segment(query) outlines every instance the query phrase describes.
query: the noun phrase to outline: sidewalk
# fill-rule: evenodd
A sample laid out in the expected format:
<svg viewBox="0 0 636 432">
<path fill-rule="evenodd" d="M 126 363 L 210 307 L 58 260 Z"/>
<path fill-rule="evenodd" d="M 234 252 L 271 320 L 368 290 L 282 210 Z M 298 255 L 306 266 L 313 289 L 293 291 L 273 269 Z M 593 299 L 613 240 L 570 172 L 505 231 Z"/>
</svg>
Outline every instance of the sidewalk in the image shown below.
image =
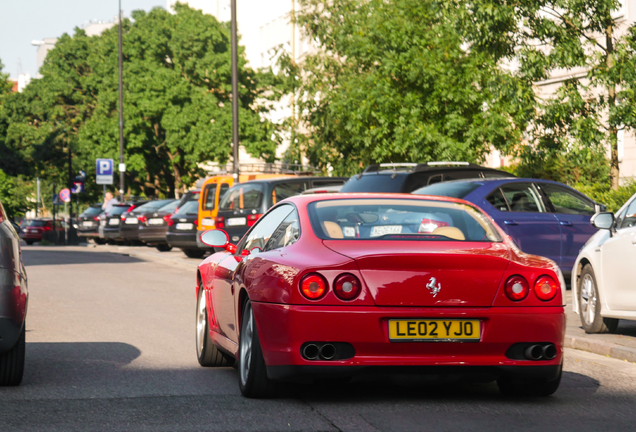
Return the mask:
<svg viewBox="0 0 636 432">
<path fill-rule="evenodd" d="M 566 347 L 589 351 L 598 354 L 618 359 L 636 363 L 636 321 L 620 320 L 618 328 L 615 334 L 586 334 L 581 325 L 580 316 L 572 311 L 571 291 L 567 291 L 567 307 L 566 311 L 567 317 L 565 344 Z"/>
<path fill-rule="evenodd" d="M 195 277 L 197 266 L 204 258 L 195 259 L 186 257 L 184 253 L 179 249 L 173 249 L 168 252 L 159 252 L 155 247 L 141 246 L 133 246 L 97 245 L 89 243 L 86 247 L 92 250 L 103 251 L 131 256 L 146 260 L 177 266 L 185 269 L 193 271 L 193 277 Z"/>
</svg>

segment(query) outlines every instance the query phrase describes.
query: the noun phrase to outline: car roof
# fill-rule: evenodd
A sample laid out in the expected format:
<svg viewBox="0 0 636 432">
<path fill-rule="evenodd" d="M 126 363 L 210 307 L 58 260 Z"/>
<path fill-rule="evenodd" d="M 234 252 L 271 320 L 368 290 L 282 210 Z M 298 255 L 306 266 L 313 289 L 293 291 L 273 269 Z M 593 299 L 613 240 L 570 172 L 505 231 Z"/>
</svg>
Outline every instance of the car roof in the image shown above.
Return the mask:
<svg viewBox="0 0 636 432">
<path fill-rule="evenodd" d="M 279 203 L 290 202 L 299 205 L 305 205 L 314 202 L 334 200 L 374 198 L 381 199 L 393 199 L 391 200 L 401 199 L 410 200 L 415 199 L 433 201 L 448 202 L 466 204 L 476 208 L 475 204 L 461 199 L 443 196 L 427 195 L 417 195 L 406 193 L 333 193 L 331 194 L 318 194 L 298 195 L 290 197 Z"/>
<path fill-rule="evenodd" d="M 506 172 L 496 168 L 491 168 L 467 162 L 429 162 L 424 164 L 408 163 L 396 163 L 376 164 L 370 165 L 361 173 L 356 175 L 380 174 L 391 175 L 397 174 L 400 175 L 407 175 L 422 172 L 432 173 L 441 171 L 442 172 L 456 171 L 475 170 L 502 172 Z"/>
<path fill-rule="evenodd" d="M 290 177 L 284 178 L 262 179 L 250 180 L 245 182 L 234 184 L 233 187 L 239 186 L 245 184 L 253 184 L 257 183 L 262 184 L 279 183 L 283 183 L 291 181 L 302 180 L 328 180 L 330 179 L 347 181 L 348 177 L 338 177 L 316 176 L 305 176 L 303 177 Z"/>
</svg>

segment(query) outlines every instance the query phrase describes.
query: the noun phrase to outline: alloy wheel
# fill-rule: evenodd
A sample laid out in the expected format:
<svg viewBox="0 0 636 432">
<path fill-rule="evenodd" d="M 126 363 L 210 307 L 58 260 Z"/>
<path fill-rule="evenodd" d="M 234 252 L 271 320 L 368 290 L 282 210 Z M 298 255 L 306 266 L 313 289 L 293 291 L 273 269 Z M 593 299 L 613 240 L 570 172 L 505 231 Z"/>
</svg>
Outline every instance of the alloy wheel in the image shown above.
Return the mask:
<svg viewBox="0 0 636 432">
<path fill-rule="evenodd" d="M 240 359 L 239 372 L 242 385 L 246 385 L 249 376 L 252 352 L 253 330 L 253 317 L 252 308 L 248 306 L 244 319 L 246 320 L 244 332 L 240 339 Z"/>
<path fill-rule="evenodd" d="M 585 321 L 585 323 L 591 326 L 595 319 L 597 299 L 596 290 L 593 278 L 590 274 L 585 274 L 581 287 L 581 312 Z"/>
</svg>

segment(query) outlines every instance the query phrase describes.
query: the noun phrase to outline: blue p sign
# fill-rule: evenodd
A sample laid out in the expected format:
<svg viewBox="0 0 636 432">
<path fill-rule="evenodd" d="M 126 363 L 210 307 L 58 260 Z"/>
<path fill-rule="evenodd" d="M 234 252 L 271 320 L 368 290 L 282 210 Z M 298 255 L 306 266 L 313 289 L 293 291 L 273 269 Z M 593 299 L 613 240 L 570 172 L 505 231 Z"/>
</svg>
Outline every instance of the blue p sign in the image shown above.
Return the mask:
<svg viewBox="0 0 636 432">
<path fill-rule="evenodd" d="M 96 159 L 96 184 L 111 185 L 113 184 L 113 179 L 114 163 L 113 159 Z"/>
<path fill-rule="evenodd" d="M 112 159 L 97 159 L 97 175 L 113 175 L 113 168 L 114 164 Z"/>
</svg>

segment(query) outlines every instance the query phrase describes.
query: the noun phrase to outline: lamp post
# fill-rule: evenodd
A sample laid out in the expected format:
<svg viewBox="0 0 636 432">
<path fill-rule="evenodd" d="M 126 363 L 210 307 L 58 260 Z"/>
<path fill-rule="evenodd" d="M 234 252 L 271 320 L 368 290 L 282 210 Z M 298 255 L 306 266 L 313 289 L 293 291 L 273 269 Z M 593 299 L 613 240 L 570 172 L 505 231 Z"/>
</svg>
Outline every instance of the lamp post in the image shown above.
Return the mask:
<svg viewBox="0 0 636 432">
<path fill-rule="evenodd" d="M 120 199 L 123 203 L 124 191 L 124 175 L 125 171 L 124 156 L 124 127 L 123 104 L 123 74 L 122 33 L 122 21 L 121 0 L 119 0 L 118 47 L 119 92 L 119 145 L 120 155 L 119 159 L 120 183 Z"/>
<path fill-rule="evenodd" d="M 232 92 L 232 132 L 233 154 L 233 167 L 234 183 L 239 184 L 239 111 L 238 76 L 237 51 L 237 21 L 236 0 L 231 0 L 231 58 Z"/>
</svg>

